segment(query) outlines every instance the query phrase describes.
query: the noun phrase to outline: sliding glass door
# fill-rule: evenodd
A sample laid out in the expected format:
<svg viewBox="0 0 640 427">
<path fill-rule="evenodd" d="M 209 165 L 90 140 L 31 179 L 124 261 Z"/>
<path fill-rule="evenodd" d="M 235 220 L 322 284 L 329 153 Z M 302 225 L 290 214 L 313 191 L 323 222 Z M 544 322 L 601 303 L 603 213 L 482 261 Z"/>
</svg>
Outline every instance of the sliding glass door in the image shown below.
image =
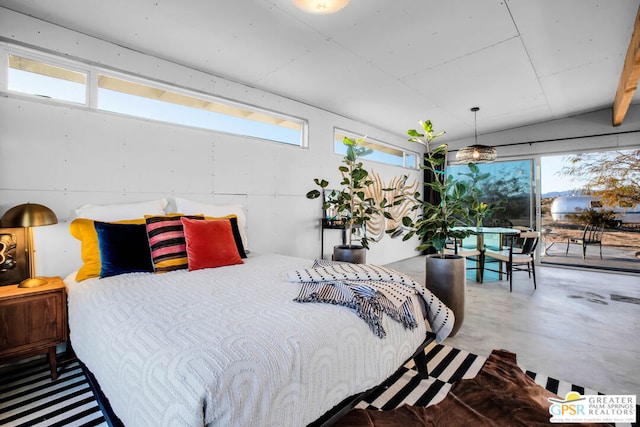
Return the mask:
<svg viewBox="0 0 640 427">
<path fill-rule="evenodd" d="M 630 272 L 640 272 L 640 190 L 638 184 L 640 177 L 640 150 L 620 150 L 545 157 L 541 157 L 541 227 L 543 231 L 542 262 L 546 264 L 564 265 Z M 585 230 L 590 226 L 602 227 L 603 231 L 589 244 L 585 245 Z"/>
<path fill-rule="evenodd" d="M 489 173 L 489 178 L 480 182 L 479 186 L 483 196 L 482 201 L 487 203 L 492 202 L 499 202 L 505 209 L 496 212 L 483 224 L 488 227 L 494 223 L 499 224 L 535 228 L 535 185 L 534 164 L 532 159 L 511 161 L 500 161 L 477 165 L 482 173 Z M 463 175 L 469 173 L 468 165 L 448 165 L 447 174 L 464 179 Z"/>
<path fill-rule="evenodd" d="M 640 271 L 640 190 L 637 183 L 640 179 L 640 149 L 604 152 L 543 156 L 538 160 L 539 170 L 540 200 L 536 194 L 536 162 L 532 159 L 496 162 L 478 165 L 481 172 L 490 174 L 488 179 L 481 182 L 480 188 L 485 202 L 501 201 L 505 210 L 494 213 L 490 219 L 483 222 L 485 226 L 497 224 L 508 226 L 519 226 L 535 229 L 541 232 L 540 251 L 540 260 L 544 263 L 634 272 Z M 586 247 L 581 244 L 585 229 L 588 224 L 602 224 L 604 230 L 599 243 Z M 464 179 L 469 172 L 467 165 L 449 165 L 446 173 Z M 614 181 L 616 185 L 606 189 Z"/>
</svg>

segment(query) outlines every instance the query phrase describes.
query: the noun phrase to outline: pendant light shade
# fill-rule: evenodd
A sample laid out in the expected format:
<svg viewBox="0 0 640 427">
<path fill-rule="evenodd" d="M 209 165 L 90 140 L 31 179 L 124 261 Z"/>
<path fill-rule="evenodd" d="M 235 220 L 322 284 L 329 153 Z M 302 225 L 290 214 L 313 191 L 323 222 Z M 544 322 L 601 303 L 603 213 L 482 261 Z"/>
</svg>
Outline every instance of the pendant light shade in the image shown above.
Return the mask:
<svg viewBox="0 0 640 427">
<path fill-rule="evenodd" d="M 342 9 L 349 4 L 350 0 L 293 0 L 294 5 L 303 10 L 310 13 L 319 14 L 329 14 L 334 13 Z"/>
<path fill-rule="evenodd" d="M 495 147 L 488 146 L 484 145 L 477 145 L 476 144 L 460 149 L 456 154 L 456 160 L 461 163 L 484 163 L 491 162 L 495 160 L 497 156 L 497 151 Z"/>
<path fill-rule="evenodd" d="M 497 156 L 497 151 L 495 147 L 477 144 L 477 124 L 476 115 L 479 110 L 479 107 L 474 107 L 470 109 L 474 114 L 474 128 L 475 144 L 461 149 L 456 154 L 456 160 L 460 163 L 485 163 L 494 161 Z"/>
</svg>

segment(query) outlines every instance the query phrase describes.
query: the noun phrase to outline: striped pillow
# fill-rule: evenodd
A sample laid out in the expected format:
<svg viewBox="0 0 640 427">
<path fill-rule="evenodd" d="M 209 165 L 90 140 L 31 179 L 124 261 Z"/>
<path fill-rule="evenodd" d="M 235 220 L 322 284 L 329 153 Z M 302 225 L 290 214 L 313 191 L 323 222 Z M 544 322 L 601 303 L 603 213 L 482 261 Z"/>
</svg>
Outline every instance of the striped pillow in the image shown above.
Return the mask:
<svg viewBox="0 0 640 427">
<path fill-rule="evenodd" d="M 185 237 L 183 226 L 180 219 L 183 215 L 177 215 L 173 216 L 154 216 L 146 217 L 146 229 L 155 273 L 162 273 L 170 271 L 188 268 L 188 262 Z M 204 216 L 189 216 L 186 218 L 195 219 L 204 219 Z"/>
</svg>

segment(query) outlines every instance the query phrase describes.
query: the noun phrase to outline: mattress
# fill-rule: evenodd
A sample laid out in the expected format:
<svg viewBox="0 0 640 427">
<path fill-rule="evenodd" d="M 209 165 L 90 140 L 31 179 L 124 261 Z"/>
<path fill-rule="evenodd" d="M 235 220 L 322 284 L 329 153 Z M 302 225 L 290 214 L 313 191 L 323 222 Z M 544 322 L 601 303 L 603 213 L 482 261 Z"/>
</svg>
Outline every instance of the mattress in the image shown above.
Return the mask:
<svg viewBox="0 0 640 427">
<path fill-rule="evenodd" d="M 377 385 L 393 373 L 424 340 L 428 327 L 422 322 L 413 330 L 406 329 L 398 322 L 386 317 L 383 324 L 388 336 L 382 339 L 373 334 L 367 324 L 347 308 L 333 305 L 293 302 L 300 290 L 300 284 L 285 281 L 287 271 L 310 266 L 310 260 L 271 254 L 248 256 L 244 264 L 189 272 L 184 270 L 161 274 L 139 273 L 75 282 L 73 273 L 65 279 L 68 290 L 70 340 L 78 357 L 94 375 L 116 414 L 126 426 L 305 426 L 347 397 Z M 420 299 L 416 297 L 414 311 L 421 313 Z"/>
</svg>

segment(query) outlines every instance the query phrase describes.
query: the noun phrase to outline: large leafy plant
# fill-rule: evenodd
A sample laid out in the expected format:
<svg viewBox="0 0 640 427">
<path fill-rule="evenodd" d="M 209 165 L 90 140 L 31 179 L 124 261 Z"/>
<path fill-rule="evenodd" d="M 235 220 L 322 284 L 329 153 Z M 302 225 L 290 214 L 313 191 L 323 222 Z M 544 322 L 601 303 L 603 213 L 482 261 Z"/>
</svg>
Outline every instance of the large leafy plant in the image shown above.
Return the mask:
<svg viewBox="0 0 640 427">
<path fill-rule="evenodd" d="M 421 126 L 421 131 L 413 129 L 408 131 L 409 141 L 422 144 L 426 147 L 426 151 L 422 168 L 431 172 L 433 180 L 423 183 L 439 196 L 439 202 L 433 202 L 420 197 L 419 193 L 409 197 L 413 199 L 415 203 L 413 209 L 420 211 L 415 217 L 405 216 L 402 220 L 403 230 L 390 230 L 392 234 L 404 233 L 403 240 L 407 240 L 416 235 L 420 237 L 422 242 L 416 249 L 420 252 L 433 246 L 440 256 L 444 259 L 447 240 L 466 238 L 472 232 L 468 229 L 461 229 L 456 227 L 469 225 L 472 207 L 478 196 L 478 190 L 475 184 L 489 176 L 480 174 L 476 165 L 472 163 L 468 164 L 472 178 L 470 181 L 458 179 L 446 174 L 445 169 L 447 158 L 448 147 L 445 143 L 434 147 L 434 140 L 444 134 L 444 131 L 435 132 L 431 120 L 419 122 Z"/>
<path fill-rule="evenodd" d="M 478 227 L 482 227 L 485 221 L 489 219 L 496 211 L 501 211 L 506 209 L 502 205 L 506 201 L 503 199 L 496 201 L 487 201 L 479 185 L 480 182 L 490 177 L 490 173 L 481 173 L 477 165 L 470 163 L 468 165 L 470 172 L 461 175 L 469 178 L 469 183 L 471 194 L 471 203 L 469 207 L 469 218 L 475 221 L 475 225 Z"/>
<path fill-rule="evenodd" d="M 373 151 L 361 146 L 366 137 L 356 139 L 345 137 L 343 143 L 346 148 L 346 153 L 338 169 L 342 177 L 340 184 L 341 190 L 332 190 L 327 194 L 323 203 L 323 209 L 332 211 L 336 213 L 336 220 L 342 223 L 347 231 L 347 246 L 352 246 L 353 234 L 361 234 L 360 239 L 361 244 L 364 248 L 369 249 L 369 241 L 374 241 L 367 238 L 365 230 L 367 221 L 375 214 L 381 214 L 389 219 L 393 219 L 391 215 L 386 209 L 394 204 L 402 203 L 398 200 L 389 201 L 385 197 L 377 204 L 373 198 L 366 196 L 365 190 L 373 181 L 369 179 L 369 175 L 359 158 L 369 154 Z M 317 178 L 313 181 L 325 192 L 330 183 L 326 180 Z M 315 189 L 307 192 L 306 197 L 310 199 L 319 198 L 323 193 L 319 190 Z M 390 189 L 382 189 L 387 192 Z"/>
</svg>

